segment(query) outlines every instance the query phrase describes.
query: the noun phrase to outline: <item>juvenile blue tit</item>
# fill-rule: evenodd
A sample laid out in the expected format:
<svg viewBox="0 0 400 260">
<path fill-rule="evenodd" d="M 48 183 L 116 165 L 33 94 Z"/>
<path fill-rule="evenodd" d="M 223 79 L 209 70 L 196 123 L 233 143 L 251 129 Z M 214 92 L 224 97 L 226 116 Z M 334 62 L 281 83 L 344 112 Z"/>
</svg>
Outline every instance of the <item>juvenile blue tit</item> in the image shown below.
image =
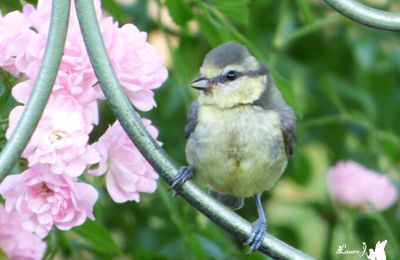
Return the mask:
<svg viewBox="0 0 400 260">
<path fill-rule="evenodd" d="M 199 97 L 191 104 L 185 129 L 185 135 L 187 139 L 186 152 L 187 161 L 189 165 L 181 168 L 171 188 L 176 188 L 192 177 L 194 172 L 199 175 L 208 183 L 210 194 L 227 206 L 235 210 L 241 208 L 244 203 L 244 198 L 254 196 L 256 201 L 259 218 L 254 224 L 251 234 L 245 244 L 250 246 L 249 254 L 259 248 L 265 235 L 267 222 L 261 200 L 261 193 L 271 188 L 280 178 L 286 167 L 288 159 L 293 152 L 295 147 L 296 126 L 294 113 L 284 100 L 280 92 L 277 88 L 271 74 L 266 67 L 250 54 L 247 48 L 235 42 L 228 42 L 210 51 L 206 56 L 200 70 L 200 77 L 191 83 L 193 87 L 201 91 Z"/>
</svg>

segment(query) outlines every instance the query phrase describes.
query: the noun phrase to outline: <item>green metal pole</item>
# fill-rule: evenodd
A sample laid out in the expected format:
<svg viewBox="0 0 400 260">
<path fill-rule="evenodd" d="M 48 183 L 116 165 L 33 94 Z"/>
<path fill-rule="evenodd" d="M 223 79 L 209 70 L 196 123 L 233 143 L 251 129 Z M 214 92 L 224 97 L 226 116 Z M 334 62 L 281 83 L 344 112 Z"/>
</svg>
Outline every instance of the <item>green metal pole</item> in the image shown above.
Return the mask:
<svg viewBox="0 0 400 260">
<path fill-rule="evenodd" d="M 0 180 L 6 175 L 15 164 L 29 141 L 40 119 L 48 100 L 58 72 L 64 48 L 65 41 L 67 33 L 70 5 L 70 0 L 56 0 L 52 2 L 52 10 L 50 28 L 46 47 L 41 67 L 37 77 L 29 100 L 25 107 L 24 111 L 12 135 L 1 152 L 0 157 Z"/>
<path fill-rule="evenodd" d="M 123 91 L 112 67 L 105 48 L 96 18 L 94 9 L 93 2 L 88 0 L 76 0 L 76 7 L 80 25 L 86 46 L 92 64 L 103 91 L 114 113 L 129 136 L 144 156 L 164 179 L 171 185 L 177 173 L 176 168 L 161 149 L 150 136 L 142 124 L 139 116 L 134 109 Z M 251 224 L 232 211 L 221 205 L 191 182 L 185 183 L 180 191 L 180 195 L 192 205 L 209 218 L 242 240 L 246 240 L 251 231 Z M 267 234 L 260 249 L 264 253 L 276 259 L 312 259 L 311 257 L 279 240 L 271 235 Z"/>
<path fill-rule="evenodd" d="M 372 8 L 362 4 L 357 1 L 353 0 L 323 0 L 341 14 L 355 21 L 365 25 L 371 27 L 379 29 L 395 31 L 400 31 L 400 13 L 391 12 L 379 10 Z"/>
</svg>

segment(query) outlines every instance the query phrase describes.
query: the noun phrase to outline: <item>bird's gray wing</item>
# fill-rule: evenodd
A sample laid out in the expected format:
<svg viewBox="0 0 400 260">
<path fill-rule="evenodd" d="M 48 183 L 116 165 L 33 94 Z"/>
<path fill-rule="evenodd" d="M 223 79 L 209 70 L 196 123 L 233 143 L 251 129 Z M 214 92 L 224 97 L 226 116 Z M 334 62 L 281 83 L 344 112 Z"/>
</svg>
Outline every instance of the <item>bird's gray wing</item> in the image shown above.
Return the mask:
<svg viewBox="0 0 400 260">
<path fill-rule="evenodd" d="M 295 123 L 294 114 L 293 116 L 289 113 L 287 114 L 280 115 L 281 125 L 282 132 L 284 140 L 286 155 L 291 156 L 294 152 L 296 145 L 296 127 Z M 292 114 L 293 114 L 292 110 L 291 113 Z"/>
<path fill-rule="evenodd" d="M 274 81 L 270 72 L 271 71 L 267 71 L 267 85 L 265 89 L 258 100 L 255 101 L 254 104 L 259 106 L 266 110 L 273 110 L 278 112 L 280 120 L 282 133 L 284 140 L 286 155 L 291 156 L 295 150 L 296 144 L 296 122 L 295 115 L 293 111 L 287 104 L 283 98 Z"/>
<path fill-rule="evenodd" d="M 199 106 L 198 100 L 195 100 L 191 105 L 188 112 L 187 117 L 187 119 L 185 127 L 185 138 L 187 139 L 194 130 L 197 124 L 197 122 Z"/>
</svg>

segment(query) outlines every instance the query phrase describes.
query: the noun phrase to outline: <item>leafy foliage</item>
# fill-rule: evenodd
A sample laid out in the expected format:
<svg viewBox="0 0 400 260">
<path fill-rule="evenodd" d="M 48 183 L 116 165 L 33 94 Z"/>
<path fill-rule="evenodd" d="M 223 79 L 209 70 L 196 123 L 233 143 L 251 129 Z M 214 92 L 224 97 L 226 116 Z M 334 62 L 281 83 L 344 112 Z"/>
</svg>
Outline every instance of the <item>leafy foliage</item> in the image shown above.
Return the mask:
<svg viewBox="0 0 400 260">
<path fill-rule="evenodd" d="M 388 239 L 387 255 L 393 259 L 400 254 L 398 243 L 400 239 L 399 214 L 399 203 L 384 213 L 358 210 L 349 211 L 331 203 L 327 196 L 326 177 L 329 167 L 339 160 L 352 159 L 399 180 L 400 158 L 400 126 L 398 116 L 400 93 L 400 51 L 398 33 L 374 30 L 357 24 L 342 17 L 320 1 L 288 0 L 274 1 L 270 0 L 206 1 L 197 0 L 135 1 L 131 4 L 122 4 L 114 0 L 105 0 L 103 7 L 122 23 L 132 22 L 148 33 L 154 43 L 164 44 L 170 71 L 169 79 L 156 95 L 158 107 L 147 115 L 160 130 L 160 138 L 168 154 L 180 165 L 185 164 L 183 131 L 186 110 L 197 93 L 189 88 L 189 83 L 196 77 L 204 55 L 212 48 L 225 41 L 234 40 L 246 44 L 252 53 L 271 68 L 276 82 L 290 105 L 294 108 L 298 119 L 298 147 L 283 178 L 269 194 L 265 201 L 270 233 L 318 259 L 341 259 L 335 253 L 339 245 L 345 242 L 349 249 L 360 249 L 363 241 L 372 249 L 378 240 Z M 245 251 L 238 241 L 192 208 L 180 198 L 174 198 L 166 192 L 166 185 L 161 179 L 156 194 L 144 196 L 140 203 L 114 204 L 104 192 L 102 182 L 96 185 L 102 195 L 95 212 L 97 220 L 68 232 L 54 231 L 48 239 L 48 258 L 58 255 L 75 259 L 86 258 L 115 258 L 123 256 L 136 259 L 240 259 Z M 0 79 L 0 130 L 3 137 L 7 122 L 7 114 L 15 104 L 10 95 L 11 87 L 17 81 L 2 71 Z M 257 214 L 252 200 L 248 199 L 245 207 L 238 212 L 252 222 Z M 0 3 L 1 13 L 22 8 L 20 2 L 7 0 Z M 102 110 L 105 118 L 98 128 L 103 129 L 113 118 L 105 104 Z M 400 8 L 390 1 L 386 1 L 380 8 Z M 262 259 L 262 254 L 254 253 L 247 259 Z M 92 138 L 100 134 L 98 129 Z M 0 145 L 5 145 L 1 138 Z"/>
</svg>

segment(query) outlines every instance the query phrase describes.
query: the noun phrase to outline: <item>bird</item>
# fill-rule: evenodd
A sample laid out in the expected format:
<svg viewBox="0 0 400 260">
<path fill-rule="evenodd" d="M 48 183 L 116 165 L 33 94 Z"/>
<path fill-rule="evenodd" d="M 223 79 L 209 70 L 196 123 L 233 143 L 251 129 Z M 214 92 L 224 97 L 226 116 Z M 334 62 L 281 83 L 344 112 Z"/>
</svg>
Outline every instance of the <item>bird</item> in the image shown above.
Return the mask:
<svg viewBox="0 0 400 260">
<path fill-rule="evenodd" d="M 258 61 L 244 45 L 231 41 L 223 44 L 211 50 L 205 57 L 200 70 L 200 77 L 192 82 L 191 86 L 200 91 L 198 98 L 194 100 L 189 109 L 185 128 L 187 165 L 179 169 L 178 173 L 171 186 L 177 194 L 180 187 L 195 174 L 201 176 L 208 185 L 209 194 L 234 211 L 244 206 L 244 198 L 254 197 L 259 218 L 253 224 L 251 233 L 244 245 L 250 246 L 249 254 L 259 249 L 266 234 L 267 220 L 261 200 L 261 194 L 273 187 L 285 170 L 289 158 L 295 150 L 296 138 L 296 120 L 294 112 L 285 101 L 277 87 L 267 66 Z"/>
</svg>

